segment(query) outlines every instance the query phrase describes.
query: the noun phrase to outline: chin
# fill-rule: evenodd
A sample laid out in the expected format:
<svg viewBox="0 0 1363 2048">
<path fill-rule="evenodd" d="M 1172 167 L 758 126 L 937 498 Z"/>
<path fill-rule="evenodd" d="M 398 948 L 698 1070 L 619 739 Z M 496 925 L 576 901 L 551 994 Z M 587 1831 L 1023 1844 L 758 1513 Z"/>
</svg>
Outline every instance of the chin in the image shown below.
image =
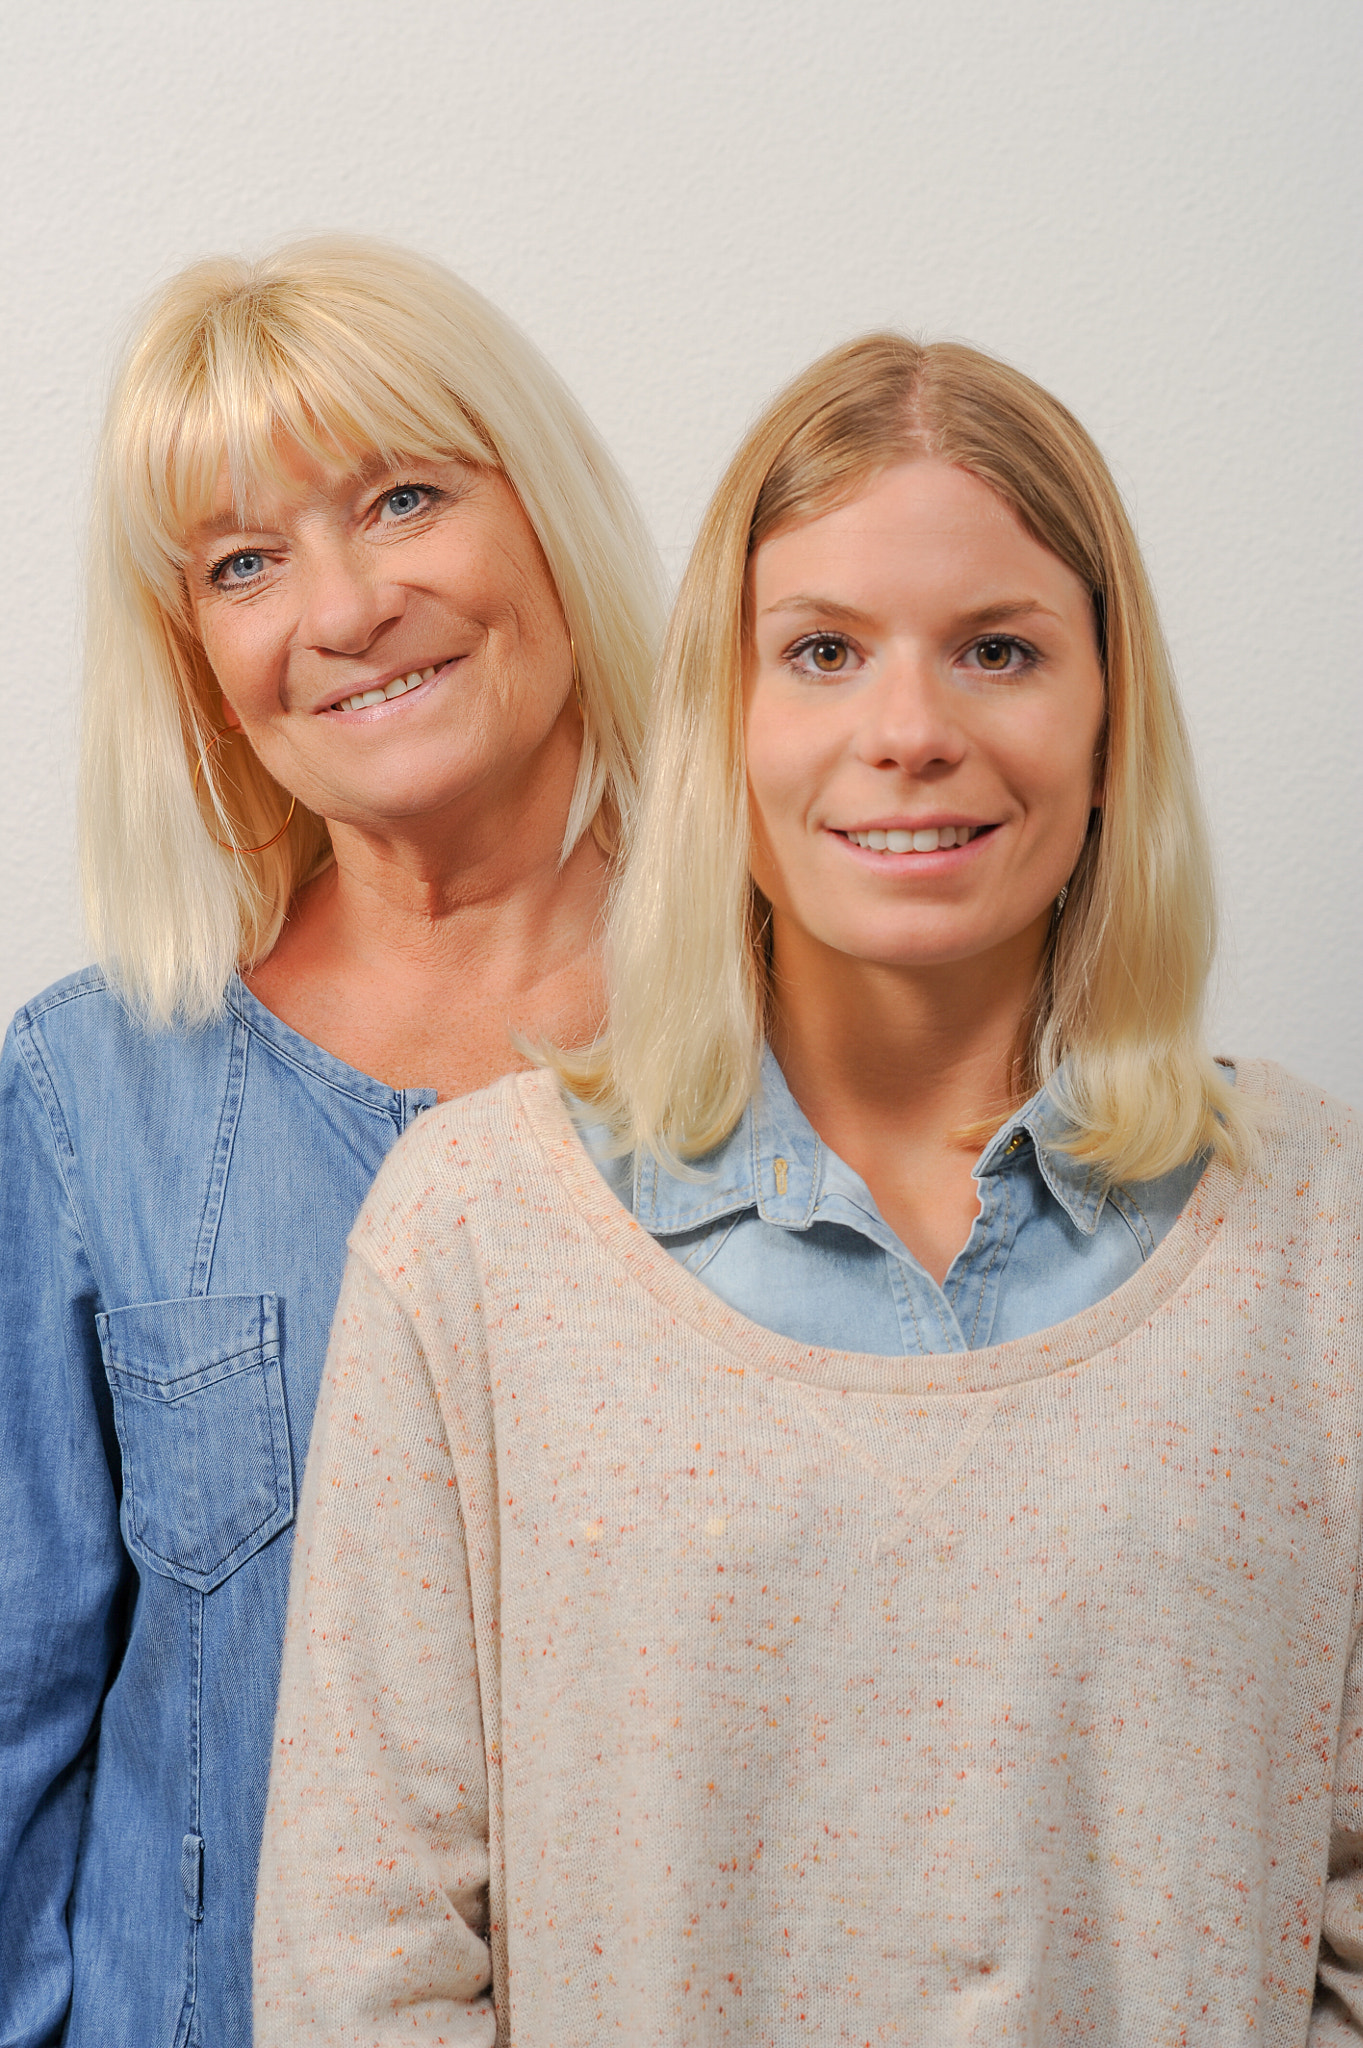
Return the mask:
<svg viewBox="0 0 1363 2048">
<path fill-rule="evenodd" d="M 934 944 L 922 942 L 914 944 L 880 945 L 843 941 L 834 944 L 832 948 L 854 963 L 889 970 L 922 971 L 959 964 L 986 949 L 966 945 Z"/>
<path fill-rule="evenodd" d="M 913 930 L 876 928 L 873 924 L 827 931 L 820 935 L 829 947 L 851 958 L 886 967 L 927 967 L 957 962 L 991 950 L 1001 942 L 996 935 L 937 921 L 921 921 Z"/>
</svg>

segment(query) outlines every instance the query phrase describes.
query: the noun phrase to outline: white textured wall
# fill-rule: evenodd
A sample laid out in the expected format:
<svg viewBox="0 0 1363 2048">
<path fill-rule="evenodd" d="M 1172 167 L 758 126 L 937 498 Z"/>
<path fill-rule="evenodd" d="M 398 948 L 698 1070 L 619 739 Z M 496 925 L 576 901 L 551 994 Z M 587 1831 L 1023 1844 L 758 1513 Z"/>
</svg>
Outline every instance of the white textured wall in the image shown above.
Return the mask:
<svg viewBox="0 0 1363 2048">
<path fill-rule="evenodd" d="M 765 395 L 819 349 L 878 322 L 973 340 L 1012 359 L 1054 388 L 1093 428 L 1128 492 L 1161 596 L 1199 748 L 1220 857 L 1226 925 L 1215 1037 L 1235 1052 L 1266 1052 L 1363 1103 L 1360 496 L 1363 270 L 1358 259 L 1363 12 L 1353 0 L 966 0 L 576 0 L 118 0 L 14 0 L 4 9 L 0 130 L 4 265 L 0 455 L 5 481 L 0 568 L 0 1011 L 85 957 L 71 862 L 80 536 L 93 438 L 116 336 L 152 282 L 196 255 L 332 226 L 381 232 L 438 254 L 505 305 L 557 363 L 615 447 L 676 566 L 722 460 Z"/>
</svg>

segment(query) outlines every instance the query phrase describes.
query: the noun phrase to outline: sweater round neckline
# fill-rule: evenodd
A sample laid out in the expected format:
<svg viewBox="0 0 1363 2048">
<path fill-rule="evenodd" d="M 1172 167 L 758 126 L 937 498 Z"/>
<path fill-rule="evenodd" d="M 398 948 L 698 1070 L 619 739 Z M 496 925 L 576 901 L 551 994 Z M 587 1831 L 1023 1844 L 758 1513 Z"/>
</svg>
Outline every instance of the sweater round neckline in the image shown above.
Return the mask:
<svg viewBox="0 0 1363 2048">
<path fill-rule="evenodd" d="M 1055 1325 L 1007 1342 L 973 1351 L 884 1357 L 798 1344 L 734 1311 L 666 1252 L 618 1199 L 587 1152 L 554 1076 L 542 1070 L 507 1077 L 550 1169 L 565 1191 L 576 1214 L 643 1290 L 675 1317 L 732 1355 L 739 1370 L 790 1377 L 837 1391 L 951 1396 L 985 1393 L 1087 1365 L 1147 1325 L 1173 1301 L 1217 1239 L 1243 1180 L 1221 1160 L 1212 1160 L 1174 1224 L 1136 1274 L 1093 1306 Z M 1248 1094 L 1272 1096 L 1267 1061 L 1237 1064 L 1239 1084 Z"/>
</svg>

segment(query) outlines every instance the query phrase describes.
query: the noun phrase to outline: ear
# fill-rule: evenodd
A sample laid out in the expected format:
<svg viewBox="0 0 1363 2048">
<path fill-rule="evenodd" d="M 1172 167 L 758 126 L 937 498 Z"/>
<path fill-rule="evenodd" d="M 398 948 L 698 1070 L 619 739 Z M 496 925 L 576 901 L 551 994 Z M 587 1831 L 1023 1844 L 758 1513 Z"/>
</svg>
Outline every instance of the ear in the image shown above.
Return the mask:
<svg viewBox="0 0 1363 2048">
<path fill-rule="evenodd" d="M 241 719 L 224 694 L 221 698 L 222 714 L 224 725 L 234 731 L 241 731 L 242 727 Z"/>
</svg>

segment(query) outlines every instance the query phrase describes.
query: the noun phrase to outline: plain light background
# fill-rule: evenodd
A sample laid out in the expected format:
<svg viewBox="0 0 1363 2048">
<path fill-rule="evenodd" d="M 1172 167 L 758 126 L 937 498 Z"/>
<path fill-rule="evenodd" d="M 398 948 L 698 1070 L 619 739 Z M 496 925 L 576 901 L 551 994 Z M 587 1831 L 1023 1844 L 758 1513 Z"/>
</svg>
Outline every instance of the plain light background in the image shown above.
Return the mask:
<svg viewBox="0 0 1363 2048">
<path fill-rule="evenodd" d="M 1131 504 L 1160 596 L 1198 748 L 1218 854 L 1225 926 L 1212 1032 L 1217 1050 L 1274 1057 L 1363 1104 L 1361 443 L 1363 11 L 1351 0 L 701 0 L 649 7 L 617 0 L 236 0 L 225 9 L 181 0 L 9 0 L 3 11 L 0 456 L 6 481 L 0 712 L 0 1013 L 86 958 L 74 878 L 74 773 L 83 520 L 94 439 L 115 348 L 148 289 L 190 258 L 221 249 L 259 251 L 296 232 L 352 227 L 416 245 L 456 267 L 522 323 L 574 387 L 632 478 L 674 573 L 725 458 L 766 396 L 819 350 L 876 324 L 971 340 L 1019 364 L 1071 404 L 1105 448 Z"/>
</svg>

